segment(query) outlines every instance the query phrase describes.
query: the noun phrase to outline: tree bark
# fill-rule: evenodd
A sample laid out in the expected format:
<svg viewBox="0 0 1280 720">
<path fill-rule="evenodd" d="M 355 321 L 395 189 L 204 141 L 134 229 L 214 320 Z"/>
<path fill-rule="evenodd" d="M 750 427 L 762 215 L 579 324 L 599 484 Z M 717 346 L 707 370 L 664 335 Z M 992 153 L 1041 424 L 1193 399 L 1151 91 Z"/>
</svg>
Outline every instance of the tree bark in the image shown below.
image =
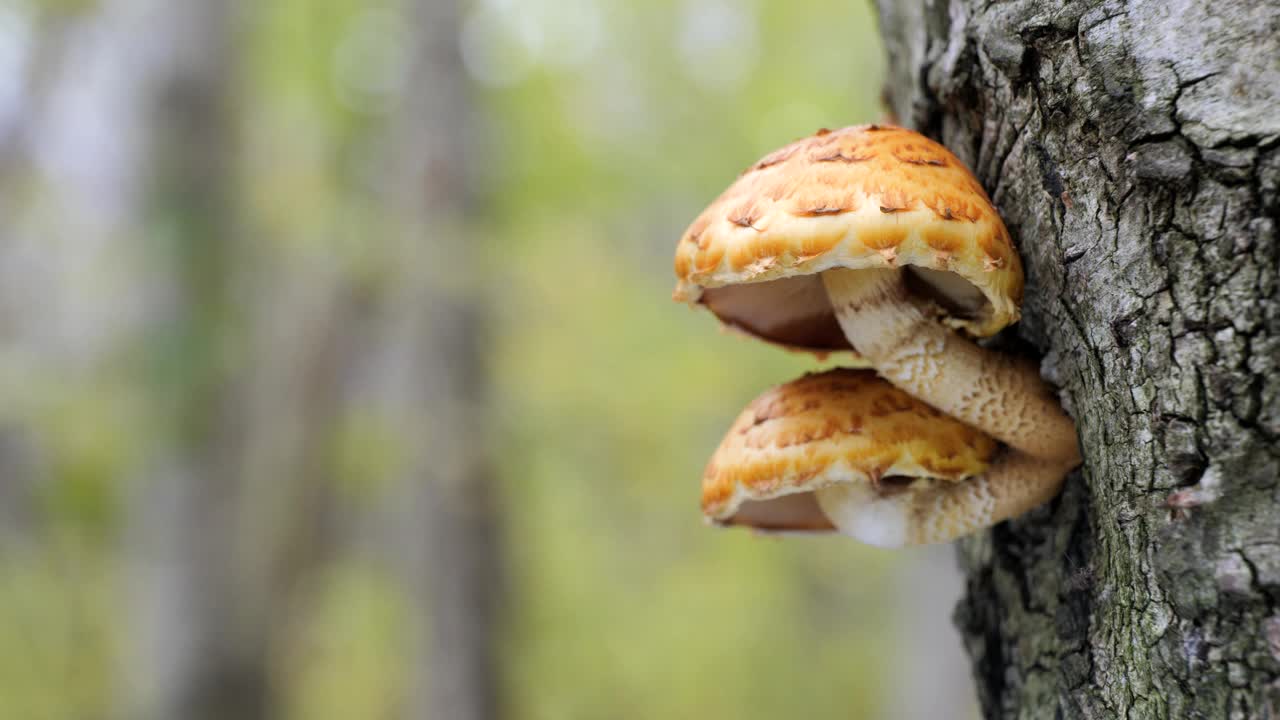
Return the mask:
<svg viewBox="0 0 1280 720">
<path fill-rule="evenodd" d="M 962 0 L 906 3 L 879 0 L 881 23 L 891 65 L 886 97 L 901 122 L 942 140 L 975 169 L 1019 244 L 1028 275 L 1024 315 L 1015 333 L 1044 354 L 1043 373 L 1062 388 L 1064 403 L 1077 422 L 1086 462 L 1051 506 L 960 544 L 968 591 L 954 615 L 968 646 L 983 712 L 990 718 L 1280 718 L 1280 303 L 1276 303 L 1280 167 L 1280 5 L 1245 0 L 1153 2 L 1037 0 L 991 3 Z"/>
</svg>

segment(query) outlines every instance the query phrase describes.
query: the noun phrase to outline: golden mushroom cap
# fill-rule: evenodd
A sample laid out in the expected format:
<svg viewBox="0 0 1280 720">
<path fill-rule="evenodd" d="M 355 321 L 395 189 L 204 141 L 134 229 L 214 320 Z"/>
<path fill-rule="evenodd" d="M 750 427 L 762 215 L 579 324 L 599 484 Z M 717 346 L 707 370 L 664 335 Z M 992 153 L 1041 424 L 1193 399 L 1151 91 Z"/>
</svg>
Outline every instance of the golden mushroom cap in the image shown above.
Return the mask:
<svg viewBox="0 0 1280 720">
<path fill-rule="evenodd" d="M 976 336 L 989 336 L 1018 319 L 1024 281 L 1021 263 L 1001 218 L 973 174 L 945 147 L 914 131 L 891 126 L 865 125 L 818 133 L 774 151 L 750 167 L 688 227 L 677 246 L 674 265 L 678 282 L 672 297 L 681 302 L 706 304 L 725 324 L 782 345 L 818 351 L 849 350 L 818 274 L 830 268 L 908 268 L 908 283 L 933 296 L 952 324 Z"/>
<path fill-rule="evenodd" d="M 818 506 L 811 491 L 837 483 L 885 484 L 889 488 L 899 479 L 929 478 L 941 481 L 959 481 L 985 472 L 999 445 L 988 436 L 940 412 L 889 384 L 871 371 L 840 368 L 804 377 L 770 389 L 755 399 L 739 415 L 705 469 L 702 486 L 702 511 L 709 520 L 723 525 L 742 525 L 772 531 L 823 531 L 835 529 Z"/>
</svg>

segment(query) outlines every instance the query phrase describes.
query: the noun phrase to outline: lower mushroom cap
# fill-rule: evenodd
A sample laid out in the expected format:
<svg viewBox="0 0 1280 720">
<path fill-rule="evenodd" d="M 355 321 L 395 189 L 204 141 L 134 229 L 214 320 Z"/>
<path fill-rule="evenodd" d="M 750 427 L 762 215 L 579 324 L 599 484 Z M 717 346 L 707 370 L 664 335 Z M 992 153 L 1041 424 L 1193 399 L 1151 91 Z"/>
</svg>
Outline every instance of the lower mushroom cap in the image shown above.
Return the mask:
<svg viewBox="0 0 1280 720">
<path fill-rule="evenodd" d="M 892 492 L 894 486 L 925 478 L 938 482 L 955 482 L 984 473 L 998 451 L 998 444 L 988 436 L 932 408 L 866 370 L 836 369 L 804 377 L 768 390 L 750 403 L 740 414 L 708 464 L 703 477 L 702 510 L 709 520 L 718 524 L 747 526 L 763 531 L 830 531 L 834 529 L 811 493 L 837 482 L 879 486 L 882 492 Z"/>
</svg>

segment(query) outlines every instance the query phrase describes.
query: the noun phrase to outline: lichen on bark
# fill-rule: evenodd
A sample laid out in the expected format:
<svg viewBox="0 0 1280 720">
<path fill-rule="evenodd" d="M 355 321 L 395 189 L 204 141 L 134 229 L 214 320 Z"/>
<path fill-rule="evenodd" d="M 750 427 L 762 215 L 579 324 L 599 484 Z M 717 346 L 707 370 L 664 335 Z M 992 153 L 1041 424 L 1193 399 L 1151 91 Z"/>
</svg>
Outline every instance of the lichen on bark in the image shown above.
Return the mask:
<svg viewBox="0 0 1280 720">
<path fill-rule="evenodd" d="M 965 638 L 985 716 L 995 718 L 1280 718 L 1280 305 L 1277 301 L 1280 185 L 1280 5 L 1243 0 L 1091 3 L 1059 0 L 898 2 L 878 0 L 890 67 L 886 96 L 900 120 L 944 142 L 975 168 L 1018 243 L 1029 276 L 1024 316 L 1014 333 L 1042 354 L 1044 374 L 1061 387 L 1064 403 L 1077 421 L 1086 462 L 1054 504 L 960 545 L 969 587 L 954 617 Z"/>
</svg>

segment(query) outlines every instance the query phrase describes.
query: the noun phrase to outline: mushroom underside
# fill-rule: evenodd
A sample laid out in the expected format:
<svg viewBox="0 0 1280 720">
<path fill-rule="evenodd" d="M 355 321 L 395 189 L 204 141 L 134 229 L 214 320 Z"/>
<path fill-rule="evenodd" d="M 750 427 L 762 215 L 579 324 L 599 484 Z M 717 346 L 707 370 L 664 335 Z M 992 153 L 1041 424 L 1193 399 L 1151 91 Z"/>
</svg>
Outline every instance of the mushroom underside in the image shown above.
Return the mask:
<svg viewBox="0 0 1280 720">
<path fill-rule="evenodd" d="M 727 526 L 743 526 L 769 533 L 835 532 L 839 530 L 821 505 L 818 497 L 820 489 L 782 494 L 775 497 L 743 500 L 731 515 L 715 520 L 716 524 Z M 931 486 L 937 481 L 931 478 L 891 475 L 880 479 L 877 483 L 836 483 L 836 485 L 857 484 L 871 488 L 871 493 L 878 498 L 891 498 L 912 490 Z"/>
<path fill-rule="evenodd" d="M 724 323 L 774 343 L 821 352 L 847 350 L 852 346 L 840 324 L 821 275 L 813 274 L 766 281 L 706 288 L 700 300 Z M 977 318 L 992 313 L 991 305 L 980 289 L 956 273 L 911 266 L 906 266 L 903 279 L 913 294 L 935 303 L 951 317 L 963 320 Z"/>
<path fill-rule="evenodd" d="M 716 520 L 717 524 L 728 526 L 745 526 L 764 532 L 832 532 L 836 529 L 818 504 L 815 494 L 811 491 L 789 494 L 762 500 L 744 500 L 734 513 L 727 518 Z"/>
<path fill-rule="evenodd" d="M 784 495 L 742 501 L 728 517 L 715 520 L 717 525 L 739 525 L 766 533 L 823 533 L 840 532 L 820 500 L 825 488 L 818 488 L 811 491 L 789 492 Z M 861 498 L 875 498 L 885 500 L 910 493 L 927 491 L 935 486 L 962 482 L 958 479 L 919 478 L 908 475 L 887 475 L 875 483 L 863 482 L 851 482 L 832 483 L 832 487 L 849 485 L 868 488 L 857 494 Z"/>
</svg>

